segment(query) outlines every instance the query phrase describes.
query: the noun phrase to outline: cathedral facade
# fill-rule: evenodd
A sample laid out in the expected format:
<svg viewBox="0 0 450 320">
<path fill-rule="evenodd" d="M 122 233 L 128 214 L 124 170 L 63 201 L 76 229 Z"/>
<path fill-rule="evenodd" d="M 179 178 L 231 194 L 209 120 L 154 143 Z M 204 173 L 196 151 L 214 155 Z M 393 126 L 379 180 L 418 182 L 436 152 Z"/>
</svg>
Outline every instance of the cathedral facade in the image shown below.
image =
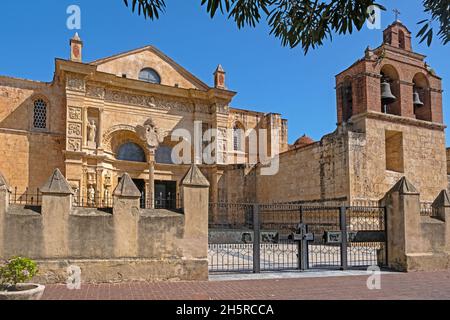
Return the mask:
<svg viewBox="0 0 450 320">
<path fill-rule="evenodd" d="M 180 182 L 189 167 L 189 163 L 179 163 L 172 158 L 173 150 L 184 141 L 190 149 L 181 153 L 198 164 L 210 183 L 210 202 L 282 202 L 340 200 L 350 202 L 356 200 L 379 200 L 402 176 L 406 176 L 419 190 L 424 201 L 433 201 L 440 191 L 447 188 L 447 162 L 442 107 L 441 79 L 427 64 L 423 55 L 413 52 L 410 31 L 398 20 L 384 30 L 383 43 L 376 49 L 367 48 L 362 58 L 336 76 L 337 112 L 337 130 L 316 142 L 304 136 L 293 145 L 288 145 L 286 120 L 276 113 L 264 113 L 230 107 L 235 93 L 225 87 L 226 73 L 220 65 L 214 73 L 214 86 L 210 87 L 154 47 L 149 46 L 91 62 L 84 62 L 82 58 L 83 43 L 77 34 L 70 42 L 71 55 L 69 60 L 56 59 L 54 78 L 51 84 L 0 76 L 0 171 L 19 194 L 41 187 L 55 168 L 59 168 L 74 190 L 76 199 L 98 202 L 109 198 L 123 173 L 127 172 L 142 193 L 142 206 L 153 207 L 159 203 L 178 206 L 180 199 Z M 216 148 L 213 161 L 206 164 L 189 137 L 204 136 L 211 128 L 215 134 L 211 141 Z M 277 159 L 277 170 L 272 175 L 263 174 L 262 157 Z M 264 135 L 252 140 L 252 130 L 264 130 Z M 267 152 L 262 152 L 260 145 L 266 145 Z"/>
<path fill-rule="evenodd" d="M 129 173 L 142 194 L 142 206 L 153 207 L 158 200 L 160 205 L 178 206 L 181 202 L 180 183 L 191 162 L 196 161 L 211 183 L 211 201 L 228 201 L 231 180 L 226 178 L 228 168 L 248 162 L 249 149 L 245 132 L 251 129 L 265 129 L 269 138 L 275 130 L 280 131 L 276 145 L 281 147 L 281 151 L 287 150 L 287 122 L 278 115 L 231 108 L 230 104 L 236 93 L 225 89 L 225 72 L 220 65 L 214 73 L 215 87 L 208 86 L 154 47 L 149 46 L 88 63 L 82 61 L 83 41 L 76 35 L 70 40 L 71 56 L 69 60 L 56 59 L 54 78 L 51 83 L 46 83 L 0 76 L 0 148 L 2 155 L 0 170 L 9 182 L 17 196 L 36 190 L 43 185 L 55 168 L 59 168 L 74 189 L 76 200 L 96 204 L 107 200 L 118 183 L 121 175 L 125 172 Z M 204 137 L 207 131 L 215 132 L 215 137 L 209 140 L 217 150 L 207 165 L 202 159 L 202 152 L 206 145 L 199 145 L 200 152 L 195 152 L 194 137 Z M 174 162 L 171 155 L 174 147 L 184 141 L 191 150 L 183 153 L 191 153 L 185 162 Z M 177 130 L 181 132 L 175 139 L 174 134 Z"/>
</svg>

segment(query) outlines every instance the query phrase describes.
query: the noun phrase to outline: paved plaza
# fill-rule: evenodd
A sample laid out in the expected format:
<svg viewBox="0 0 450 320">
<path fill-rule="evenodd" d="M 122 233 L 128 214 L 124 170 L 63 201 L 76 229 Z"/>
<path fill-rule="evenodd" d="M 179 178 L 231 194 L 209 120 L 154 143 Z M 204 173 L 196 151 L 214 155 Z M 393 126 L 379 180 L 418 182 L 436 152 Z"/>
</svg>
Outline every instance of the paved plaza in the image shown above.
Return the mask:
<svg viewBox="0 0 450 320">
<path fill-rule="evenodd" d="M 271 278 L 270 274 L 266 275 L 257 275 L 258 279 L 253 275 L 233 277 L 232 275 L 220 276 L 213 276 L 210 282 L 134 283 L 87 285 L 82 285 L 81 290 L 68 290 L 65 285 L 48 285 L 42 299 L 47 300 L 182 300 L 277 300 L 288 299 L 292 300 L 315 299 L 323 300 L 336 299 L 351 300 L 364 299 L 450 299 L 450 272 L 383 273 L 381 277 L 381 290 L 368 290 L 366 285 L 367 277 L 366 273 L 345 272 L 339 276 L 335 273 L 308 274 L 300 273 L 297 279 L 293 273 L 287 273 L 286 277 L 280 278 L 280 273 L 277 274 L 278 278 Z M 249 277 L 249 280 L 227 280 L 230 279 L 244 279 Z"/>
</svg>

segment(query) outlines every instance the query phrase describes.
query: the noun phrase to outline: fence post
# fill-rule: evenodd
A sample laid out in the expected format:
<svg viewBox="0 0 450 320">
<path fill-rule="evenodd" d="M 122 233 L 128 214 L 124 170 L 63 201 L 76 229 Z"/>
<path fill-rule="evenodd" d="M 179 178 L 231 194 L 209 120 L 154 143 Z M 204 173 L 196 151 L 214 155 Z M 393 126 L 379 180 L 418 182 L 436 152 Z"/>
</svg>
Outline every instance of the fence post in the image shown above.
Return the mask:
<svg viewBox="0 0 450 320">
<path fill-rule="evenodd" d="M 347 207 L 343 206 L 339 208 L 340 219 L 341 239 L 341 270 L 345 270 L 348 269 L 348 265 L 347 246 L 347 231 L 346 212 L 346 208 Z"/>
<path fill-rule="evenodd" d="M 260 232 L 260 221 L 259 217 L 260 213 L 260 208 L 258 204 L 254 204 L 253 207 L 253 229 L 254 233 L 253 242 L 253 272 L 256 273 L 260 273 L 261 270 L 260 265 L 260 241 L 261 237 Z"/>
<path fill-rule="evenodd" d="M 42 197 L 42 214 L 44 254 L 47 259 L 56 258 L 67 257 L 69 252 L 69 218 L 72 206 L 73 189 L 62 174 L 60 170 L 56 168 L 45 184 L 41 187 Z"/>
<path fill-rule="evenodd" d="M 113 208 L 114 243 L 114 256 L 117 258 L 128 258 L 138 256 L 139 249 L 138 240 L 139 227 L 140 209 L 140 192 L 132 180 L 128 173 L 124 173 L 121 178 L 119 183 L 113 192 L 114 201 Z"/>
</svg>

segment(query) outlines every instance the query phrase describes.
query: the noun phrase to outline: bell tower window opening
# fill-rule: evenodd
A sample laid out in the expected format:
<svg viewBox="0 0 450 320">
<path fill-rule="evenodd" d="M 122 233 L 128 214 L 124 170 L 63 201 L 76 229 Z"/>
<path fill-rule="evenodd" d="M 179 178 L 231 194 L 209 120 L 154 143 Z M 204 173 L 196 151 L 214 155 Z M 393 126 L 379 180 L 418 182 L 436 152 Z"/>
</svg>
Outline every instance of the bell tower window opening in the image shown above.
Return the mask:
<svg viewBox="0 0 450 320">
<path fill-rule="evenodd" d="M 428 81 L 424 74 L 418 72 L 413 79 L 413 93 L 412 100 L 414 110 L 414 114 L 416 119 L 426 121 L 432 121 L 432 114 L 430 101 L 431 101 Z"/>
<path fill-rule="evenodd" d="M 401 111 L 400 82 L 398 73 L 394 67 L 390 65 L 385 65 L 381 70 L 381 113 L 396 115 L 401 116 L 402 112 Z"/>
<path fill-rule="evenodd" d="M 47 127 L 47 104 L 43 99 L 39 99 L 34 101 L 33 118 L 33 127 L 36 129 L 46 129 Z"/>
<path fill-rule="evenodd" d="M 398 42 L 399 48 L 404 49 L 406 48 L 405 39 L 405 33 L 401 30 L 399 30 L 398 37 Z"/>
<path fill-rule="evenodd" d="M 343 117 L 343 121 L 346 122 L 352 117 L 353 113 L 353 92 L 352 83 L 350 79 L 346 79 L 342 88 L 341 87 L 342 93 Z"/>
<path fill-rule="evenodd" d="M 404 167 L 403 144 L 403 136 L 402 132 L 392 131 L 387 130 L 385 133 L 385 150 L 386 166 L 386 170 L 403 173 L 404 171 Z"/>
</svg>

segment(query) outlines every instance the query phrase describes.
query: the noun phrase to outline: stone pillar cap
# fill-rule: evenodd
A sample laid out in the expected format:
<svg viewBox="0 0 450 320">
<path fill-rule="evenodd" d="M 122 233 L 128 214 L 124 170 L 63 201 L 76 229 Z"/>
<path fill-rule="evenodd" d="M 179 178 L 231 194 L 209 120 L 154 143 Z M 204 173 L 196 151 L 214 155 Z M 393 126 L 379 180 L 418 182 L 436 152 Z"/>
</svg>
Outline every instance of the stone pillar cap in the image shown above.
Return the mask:
<svg viewBox="0 0 450 320">
<path fill-rule="evenodd" d="M 450 207 L 450 199 L 448 194 L 446 190 L 442 190 L 439 194 L 435 200 L 432 204 L 432 207 L 435 208 Z"/>
<path fill-rule="evenodd" d="M 122 176 L 120 181 L 113 193 L 114 196 L 123 197 L 140 198 L 141 194 L 139 190 L 134 183 L 128 173 L 124 173 Z"/>
<path fill-rule="evenodd" d="M 390 193 L 394 192 L 398 192 L 401 194 L 420 194 L 413 184 L 405 177 L 402 177 L 391 189 L 389 192 Z"/>
<path fill-rule="evenodd" d="M 182 181 L 182 185 L 187 186 L 188 186 L 209 187 L 210 185 L 209 181 L 206 178 L 202 173 L 196 164 L 193 164 L 185 176 Z"/>
<path fill-rule="evenodd" d="M 9 192 L 9 185 L 6 179 L 3 175 L 4 174 L 0 173 L 0 190 L 8 190 Z"/>
<path fill-rule="evenodd" d="M 45 184 L 40 189 L 42 193 L 59 194 L 64 194 L 68 195 L 70 194 L 74 194 L 73 189 L 62 174 L 60 170 L 59 169 L 55 169 L 53 173 L 49 178 Z"/>
</svg>

